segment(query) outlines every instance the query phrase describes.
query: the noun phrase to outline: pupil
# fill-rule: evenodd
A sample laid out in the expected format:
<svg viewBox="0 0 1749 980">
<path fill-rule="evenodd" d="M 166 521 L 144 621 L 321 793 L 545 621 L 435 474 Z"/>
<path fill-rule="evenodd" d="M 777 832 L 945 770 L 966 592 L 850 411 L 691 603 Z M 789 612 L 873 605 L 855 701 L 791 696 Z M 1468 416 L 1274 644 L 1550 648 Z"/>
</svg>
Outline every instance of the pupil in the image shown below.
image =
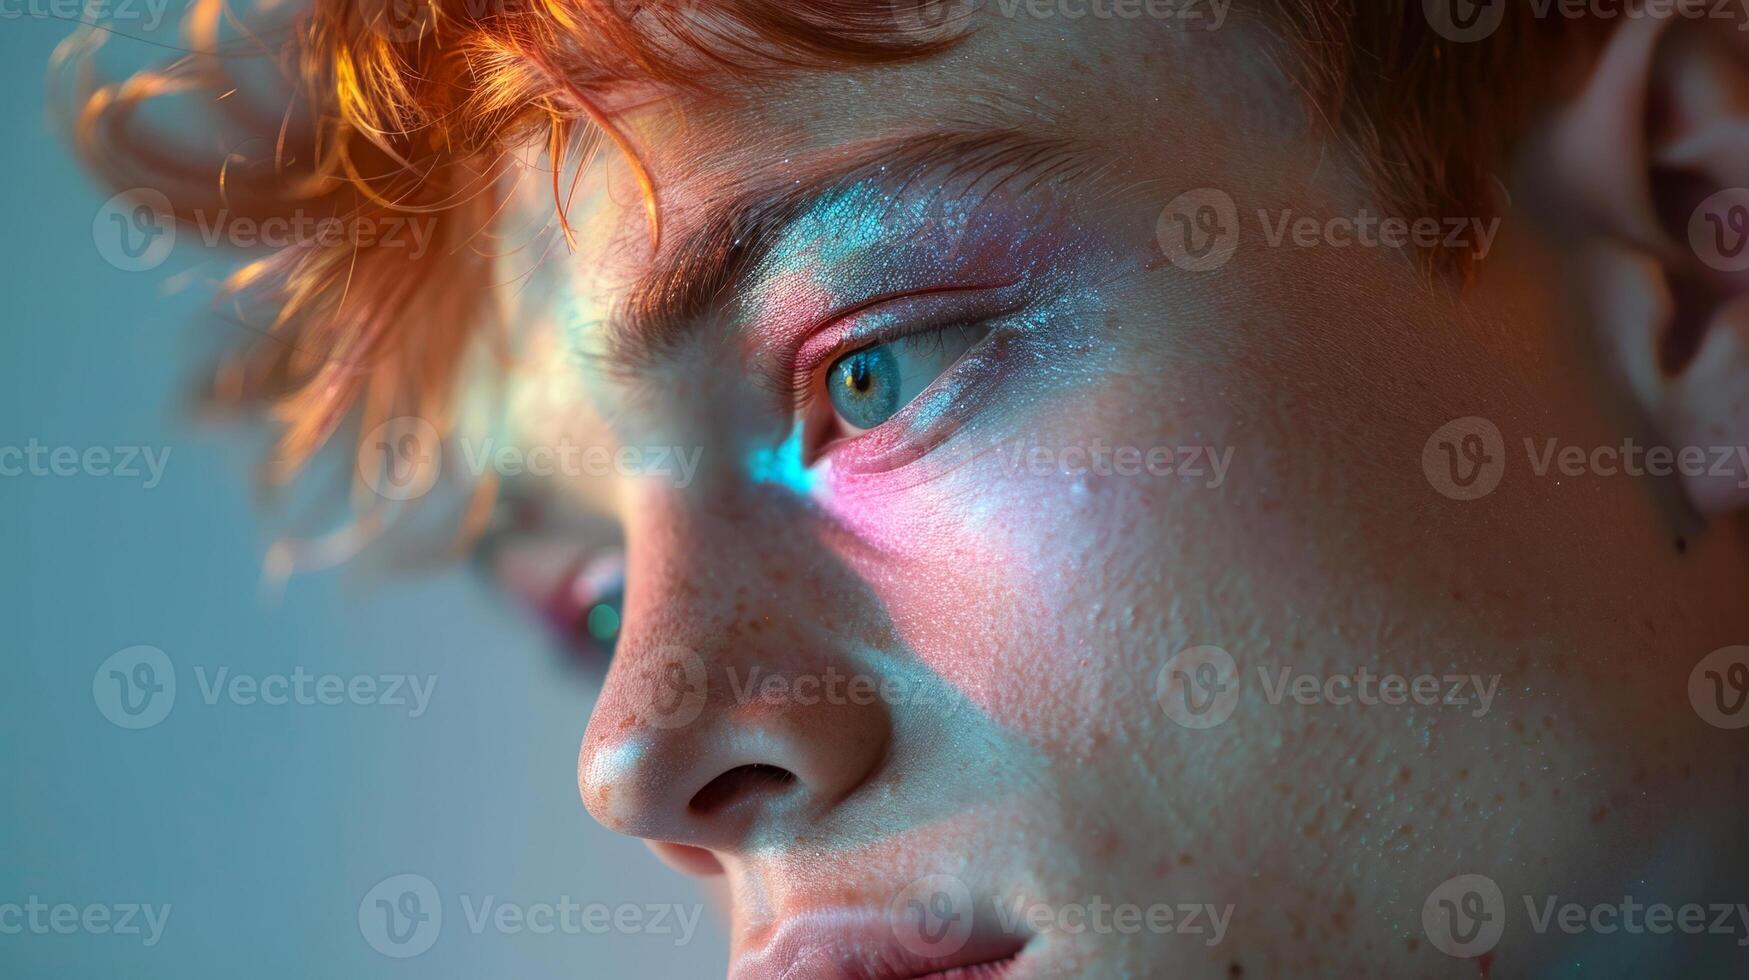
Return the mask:
<svg viewBox="0 0 1749 980">
<path fill-rule="evenodd" d="M 853 359 L 850 365 L 849 379 L 850 385 L 859 392 L 866 393 L 870 385 L 870 370 L 866 359 L 860 356 Z"/>
</svg>

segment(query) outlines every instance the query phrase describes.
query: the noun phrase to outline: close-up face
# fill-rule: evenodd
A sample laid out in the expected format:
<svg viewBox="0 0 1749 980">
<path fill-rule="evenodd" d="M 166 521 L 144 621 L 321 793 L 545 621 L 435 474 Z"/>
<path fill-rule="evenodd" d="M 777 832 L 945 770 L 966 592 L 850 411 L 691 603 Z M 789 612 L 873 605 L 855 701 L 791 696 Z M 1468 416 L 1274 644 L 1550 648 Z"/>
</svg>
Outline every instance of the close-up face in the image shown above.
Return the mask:
<svg viewBox="0 0 1749 980">
<path fill-rule="evenodd" d="M 952 53 L 883 71 L 800 77 L 726 98 L 662 100 L 627 113 L 625 127 L 662 189 L 663 239 L 652 248 L 631 170 L 615 163 L 582 178 L 578 261 L 547 263 L 514 307 L 528 333 L 528 376 L 512 375 L 507 428 L 527 445 L 611 442 L 654 464 L 606 488 L 544 481 L 538 499 L 595 516 L 574 547 L 623 557 L 623 616 L 577 769 L 590 815 L 696 874 L 718 876 L 734 907 L 734 976 L 885 976 L 995 961 L 964 976 L 1472 975 L 1476 967 L 1423 941 L 1422 903 L 1442 880 L 1484 872 L 1509 893 L 1617 890 L 1692 820 L 1741 795 L 1740 766 L 1688 705 L 1692 662 L 1749 631 L 1741 529 L 1723 522 L 1698 535 L 1667 480 L 1537 475 L 1520 448 L 1668 442 L 1627 406 L 1620 374 L 1653 362 L 1657 323 L 1627 324 L 1605 260 L 1577 255 L 1531 207 L 1437 224 L 1474 257 L 1468 280 L 1428 280 L 1409 249 L 1327 237 L 1330 220 L 1392 214 L 1346 148 L 1319 131 L 1255 19 L 1204 32 L 1161 22 L 1027 20 L 982 13 Z M 1533 154 L 1513 160 L 1512 195 L 1571 216 L 1592 203 L 1547 200 L 1565 139 L 1557 116 Z M 1558 935 L 1510 937 L 1494 954 L 1511 975 L 1531 975 L 1573 954 Z M 1466 496 L 1474 439 L 1472 417 L 1507 458 L 1497 488 Z M 1290 223 L 1312 216 L 1317 239 L 1298 243 Z M 1693 327 L 1738 335 L 1741 321 Z"/>
<path fill-rule="evenodd" d="M 719 5 L 619 13 L 676 72 L 607 71 L 565 86 L 596 142 L 563 158 L 541 139 L 502 153 L 490 234 L 440 245 L 485 256 L 469 284 L 504 326 L 486 370 L 457 369 L 437 410 L 364 394 L 359 476 L 376 516 L 436 504 L 383 490 L 383 473 L 440 459 L 476 471 L 466 540 L 486 583 L 553 628 L 598 685 L 576 761 L 586 815 L 697 879 L 728 921 L 731 978 L 1729 976 L 1746 964 L 1743 724 L 1749 724 L 1749 291 L 1749 41 L 1742 10 L 1498 12 L 1509 4 L 1394 3 L 1395 15 L 1279 0 L 1266 4 L 909 4 L 859 15 L 920 47 L 861 59 L 765 40 L 782 8 L 761 3 L 707 55 L 681 28 Z"/>
</svg>

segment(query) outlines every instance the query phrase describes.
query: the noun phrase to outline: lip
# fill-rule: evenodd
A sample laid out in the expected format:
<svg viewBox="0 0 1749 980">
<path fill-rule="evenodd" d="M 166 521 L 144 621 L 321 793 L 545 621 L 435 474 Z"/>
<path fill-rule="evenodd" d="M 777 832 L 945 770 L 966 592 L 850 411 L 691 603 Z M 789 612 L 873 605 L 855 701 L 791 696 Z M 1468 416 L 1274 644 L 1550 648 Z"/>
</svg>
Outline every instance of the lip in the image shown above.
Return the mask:
<svg viewBox="0 0 1749 980">
<path fill-rule="evenodd" d="M 897 922 L 887 915 L 856 909 L 828 909 L 790 917 L 759 948 L 742 955 L 730 971 L 730 980 L 997 980 L 1008 975 L 1029 938 L 975 925 L 962 947 L 949 954 L 928 957 L 901 942 Z"/>
</svg>

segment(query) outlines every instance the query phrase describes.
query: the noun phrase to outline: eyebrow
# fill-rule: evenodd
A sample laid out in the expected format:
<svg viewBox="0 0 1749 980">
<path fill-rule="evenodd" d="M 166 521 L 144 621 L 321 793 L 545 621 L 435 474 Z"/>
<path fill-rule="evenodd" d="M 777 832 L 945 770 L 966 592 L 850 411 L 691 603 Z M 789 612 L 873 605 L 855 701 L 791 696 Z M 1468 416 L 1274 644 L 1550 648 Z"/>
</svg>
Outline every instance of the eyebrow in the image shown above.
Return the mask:
<svg viewBox="0 0 1749 980">
<path fill-rule="evenodd" d="M 708 205 L 660 250 L 648 269 L 633 282 L 607 322 L 606 366 L 628 376 L 646 371 L 692 337 L 741 294 L 751 273 L 816 202 L 875 179 L 890 186 L 889 208 L 918 180 L 935 181 L 937 191 L 954 184 L 988 192 L 1017 181 L 1025 190 L 1045 181 L 1074 180 L 1097 166 L 1093 142 L 1064 137 L 1035 135 L 1012 129 L 957 129 L 880 138 L 822 151 L 815 160 L 777 171 Z"/>
</svg>

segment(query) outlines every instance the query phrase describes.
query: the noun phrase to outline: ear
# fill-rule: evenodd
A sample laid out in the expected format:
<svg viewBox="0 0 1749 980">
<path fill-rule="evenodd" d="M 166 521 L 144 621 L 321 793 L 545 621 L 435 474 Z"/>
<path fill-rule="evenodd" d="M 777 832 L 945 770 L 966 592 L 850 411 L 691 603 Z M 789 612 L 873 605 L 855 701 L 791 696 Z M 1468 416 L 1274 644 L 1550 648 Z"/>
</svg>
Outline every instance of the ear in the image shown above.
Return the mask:
<svg viewBox="0 0 1749 980">
<path fill-rule="evenodd" d="M 1592 70 L 1539 149 L 1544 161 L 1535 167 L 1564 234 L 1583 239 L 1584 287 L 1603 351 L 1660 445 L 1707 449 L 1705 466 L 1680 465 L 1678 477 L 1693 509 L 1710 516 L 1749 506 L 1749 449 L 1724 455 L 1724 447 L 1749 447 L 1749 34 L 1741 14 L 1733 19 L 1641 16 L 1619 18 Z"/>
</svg>

